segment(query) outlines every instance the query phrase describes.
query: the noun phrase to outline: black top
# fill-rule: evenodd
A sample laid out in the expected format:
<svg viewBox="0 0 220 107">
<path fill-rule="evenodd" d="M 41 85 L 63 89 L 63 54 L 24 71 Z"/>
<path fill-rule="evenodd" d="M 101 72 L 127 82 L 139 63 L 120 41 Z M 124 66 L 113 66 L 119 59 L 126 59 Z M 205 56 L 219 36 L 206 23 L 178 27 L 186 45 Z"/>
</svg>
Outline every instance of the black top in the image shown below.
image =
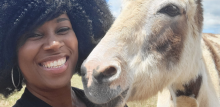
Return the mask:
<svg viewBox="0 0 220 107">
<path fill-rule="evenodd" d="M 51 106 L 45 102 L 35 96 L 31 93 L 30 93 L 28 89 L 26 88 L 22 96 L 16 103 L 13 107 L 53 107 Z M 72 89 L 75 93 L 77 97 L 78 98 L 88 107 L 97 107 L 97 106 L 88 100 L 85 95 L 83 90 L 76 88 L 72 87 Z"/>
</svg>

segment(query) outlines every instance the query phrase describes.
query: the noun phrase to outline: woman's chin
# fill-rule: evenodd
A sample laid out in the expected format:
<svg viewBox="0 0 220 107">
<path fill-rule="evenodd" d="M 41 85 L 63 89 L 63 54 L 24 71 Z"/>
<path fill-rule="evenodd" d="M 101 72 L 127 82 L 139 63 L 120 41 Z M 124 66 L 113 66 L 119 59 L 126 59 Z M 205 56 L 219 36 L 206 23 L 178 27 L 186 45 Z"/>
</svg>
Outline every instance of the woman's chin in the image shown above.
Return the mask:
<svg viewBox="0 0 220 107">
<path fill-rule="evenodd" d="M 67 77 L 66 75 L 65 77 L 63 76 L 64 77 L 53 79 L 47 79 L 45 82 L 45 87 L 47 87 L 51 89 L 56 89 L 66 87 L 70 87 L 71 85 L 71 80 L 70 82 L 71 78 L 70 76 Z"/>
</svg>

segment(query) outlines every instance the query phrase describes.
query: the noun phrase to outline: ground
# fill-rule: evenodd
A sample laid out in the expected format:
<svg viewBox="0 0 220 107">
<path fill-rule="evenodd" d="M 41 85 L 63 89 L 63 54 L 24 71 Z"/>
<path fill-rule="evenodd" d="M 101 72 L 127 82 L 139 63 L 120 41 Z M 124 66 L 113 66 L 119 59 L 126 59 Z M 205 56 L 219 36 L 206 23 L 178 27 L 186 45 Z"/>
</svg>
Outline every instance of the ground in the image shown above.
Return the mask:
<svg viewBox="0 0 220 107">
<path fill-rule="evenodd" d="M 19 99 L 22 94 L 24 90 L 24 87 L 21 91 L 14 94 L 7 99 L 4 99 L 1 95 L 0 98 L 0 107 L 12 107 L 15 103 L 17 99 Z M 142 102 L 130 102 L 128 103 L 128 107 L 156 107 L 157 96 L 156 98 L 156 96 L 146 101 Z M 75 74 L 71 80 L 72 86 L 77 87 L 82 89 L 83 88 L 81 80 L 82 79 L 78 76 L 76 75 Z"/>
</svg>

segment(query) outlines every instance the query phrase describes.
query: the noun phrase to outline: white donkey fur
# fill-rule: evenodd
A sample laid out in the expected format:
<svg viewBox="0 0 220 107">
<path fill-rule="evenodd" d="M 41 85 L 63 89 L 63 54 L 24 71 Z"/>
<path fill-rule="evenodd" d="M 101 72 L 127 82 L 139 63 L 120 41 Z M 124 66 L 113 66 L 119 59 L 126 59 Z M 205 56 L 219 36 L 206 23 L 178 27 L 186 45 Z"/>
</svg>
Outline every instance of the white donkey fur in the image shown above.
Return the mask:
<svg viewBox="0 0 220 107">
<path fill-rule="evenodd" d="M 220 94 L 219 79 L 220 60 L 219 61 L 220 55 L 220 42 L 219 44 L 220 39 L 220 35 L 208 34 L 202 34 L 203 38 L 201 40 L 201 45 L 203 56 L 206 66 L 208 77 L 210 77 L 211 81 L 207 81 L 210 83 L 208 84 L 213 84 L 214 88 L 214 90 L 216 93 L 218 98 L 220 98 Z M 171 95 L 168 88 L 165 88 L 163 91 L 158 93 L 158 98 L 157 107 L 170 107 L 174 106 L 174 102 L 170 99 L 171 97 Z M 195 98 L 189 97 L 183 96 L 185 97 L 180 96 L 182 97 L 177 97 L 176 106 L 177 107 L 210 107 L 207 105 L 201 105 L 199 106 L 198 102 Z M 201 91 L 198 93 L 202 94 L 203 92 Z M 206 39 L 206 43 L 204 42 Z M 206 103 L 205 100 L 204 103 Z"/>
<path fill-rule="evenodd" d="M 162 93 L 159 94 L 158 106 L 163 104 L 159 102 L 168 102 L 167 106 L 181 107 L 185 104 L 191 104 L 191 106 L 206 107 L 220 107 L 219 98 L 219 79 L 218 75 L 220 65 L 218 60 L 212 59 L 219 57 L 219 52 L 220 48 L 217 41 L 219 41 L 219 37 L 215 36 L 210 40 L 211 36 L 202 36 L 202 21 L 203 23 L 201 0 L 124 0 L 121 13 L 115 21 L 111 28 L 97 46 L 83 63 L 82 68 L 84 67 L 85 75 L 83 78 L 84 87 L 86 95 L 89 99 L 95 103 L 105 103 L 107 104 L 112 102 L 117 103 L 115 106 L 123 106 L 126 101 L 145 100 L 155 95 L 167 87 L 169 91 L 165 89 Z M 163 95 L 168 95 L 168 100 L 163 101 Z M 213 42 L 217 43 L 213 45 L 208 44 Z M 108 76 L 100 76 L 100 74 L 106 75 Z M 98 90 L 105 90 L 103 92 Z"/>
</svg>

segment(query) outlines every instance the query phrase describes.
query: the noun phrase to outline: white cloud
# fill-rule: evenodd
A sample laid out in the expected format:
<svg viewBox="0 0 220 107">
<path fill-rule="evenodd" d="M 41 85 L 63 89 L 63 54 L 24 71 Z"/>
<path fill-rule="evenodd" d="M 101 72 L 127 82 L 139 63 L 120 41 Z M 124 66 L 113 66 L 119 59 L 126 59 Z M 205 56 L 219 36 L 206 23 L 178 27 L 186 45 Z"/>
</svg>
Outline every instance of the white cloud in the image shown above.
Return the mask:
<svg viewBox="0 0 220 107">
<path fill-rule="evenodd" d="M 120 14 L 121 8 L 121 4 L 122 4 L 121 0 L 108 0 L 108 3 L 110 7 L 110 9 L 113 15 L 116 17 Z"/>
<path fill-rule="evenodd" d="M 203 0 L 204 16 L 204 27 L 203 27 L 205 32 L 208 33 L 218 33 L 219 35 L 220 31 L 220 8 L 219 3 L 220 5 L 220 0 Z"/>
<path fill-rule="evenodd" d="M 220 5 L 220 0 L 203 0 L 204 16 L 204 27 L 203 27 L 205 32 L 208 33 L 219 33 L 220 35 L 220 8 L 219 3 Z M 108 0 L 108 4 L 110 5 L 110 8 L 114 16 L 116 17 L 120 14 L 121 8 L 121 2 L 122 4 L 121 0 Z"/>
<path fill-rule="evenodd" d="M 204 20 L 204 24 L 207 26 L 213 26 L 220 25 L 220 16 L 215 15 L 210 13 L 205 13 L 204 17 L 205 19 Z"/>
<path fill-rule="evenodd" d="M 204 24 L 203 28 L 204 32 L 209 33 L 215 33 L 220 34 L 220 15 L 216 15 L 211 13 L 205 13 L 204 16 Z"/>
</svg>

